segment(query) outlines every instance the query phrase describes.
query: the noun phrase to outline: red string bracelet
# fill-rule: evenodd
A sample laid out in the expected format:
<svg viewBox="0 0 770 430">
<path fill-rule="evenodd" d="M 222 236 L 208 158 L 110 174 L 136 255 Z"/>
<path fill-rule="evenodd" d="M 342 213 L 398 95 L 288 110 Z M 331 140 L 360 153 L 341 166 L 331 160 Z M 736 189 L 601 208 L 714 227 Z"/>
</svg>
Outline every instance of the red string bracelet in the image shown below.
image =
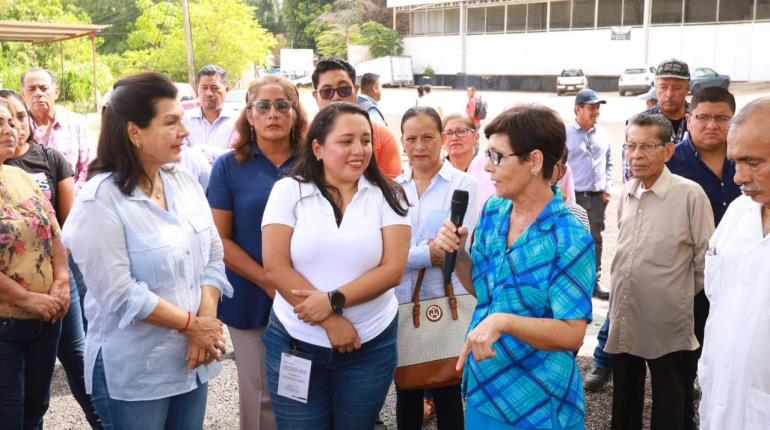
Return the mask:
<svg viewBox="0 0 770 430">
<path fill-rule="evenodd" d="M 185 324 L 183 328 L 178 330 L 179 333 L 185 333 L 185 332 L 189 327 L 192 317 L 192 315 L 190 311 L 188 311 L 187 314 L 187 319 Z"/>
</svg>

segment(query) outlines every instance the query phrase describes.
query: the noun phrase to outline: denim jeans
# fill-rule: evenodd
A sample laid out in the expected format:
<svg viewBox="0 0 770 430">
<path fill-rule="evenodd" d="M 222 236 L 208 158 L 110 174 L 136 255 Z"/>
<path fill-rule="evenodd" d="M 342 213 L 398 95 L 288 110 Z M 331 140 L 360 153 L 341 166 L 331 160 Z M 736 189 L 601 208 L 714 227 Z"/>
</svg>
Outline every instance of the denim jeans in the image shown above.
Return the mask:
<svg viewBox="0 0 770 430">
<path fill-rule="evenodd" d="M 603 323 L 597 336 L 598 343 L 594 351 L 594 367 L 607 369 L 611 370 L 613 367 L 613 354 L 603 351 L 607 342 L 610 320 L 609 311 Z"/>
<path fill-rule="evenodd" d="M 93 373 L 92 400 L 105 429 L 124 430 L 202 430 L 207 399 L 208 384 L 199 384 L 197 388 L 189 392 L 170 397 L 145 401 L 130 401 L 118 400 L 110 398 L 105 375 L 101 351 L 97 357 Z"/>
<path fill-rule="evenodd" d="M 50 389 L 61 328 L 61 323 L 51 324 L 38 319 L 34 320 L 27 320 L 0 318 L 0 427 L 11 429 L 22 429 L 26 430 L 43 428 L 43 418 L 49 406 Z"/>
<path fill-rule="evenodd" d="M 397 318 L 375 338 L 363 344 L 360 350 L 345 354 L 334 349 L 317 346 L 293 339 L 272 313 L 263 339 L 266 349 L 265 364 L 277 427 L 282 430 L 369 430 L 373 429 L 393 378 L 397 361 Z M 295 352 L 299 355 L 312 361 L 308 398 L 307 404 L 277 395 L 281 353 Z"/>
<path fill-rule="evenodd" d="M 89 423 L 93 429 L 102 429 L 101 425 L 90 398 L 85 389 L 84 368 L 84 360 L 85 338 L 80 298 L 74 277 L 71 272 L 71 302 L 69 310 L 62 322 L 62 327 L 58 350 L 58 358 L 66 374 L 68 384 L 71 392 L 83 411 Z"/>
<path fill-rule="evenodd" d="M 68 264 L 70 271 L 70 276 L 71 284 L 73 284 L 77 290 L 81 306 L 81 312 L 83 331 L 87 333 L 87 321 L 85 317 L 84 306 L 83 308 L 84 299 L 87 289 L 82 273 L 77 265 L 71 255 L 68 258 Z"/>
</svg>

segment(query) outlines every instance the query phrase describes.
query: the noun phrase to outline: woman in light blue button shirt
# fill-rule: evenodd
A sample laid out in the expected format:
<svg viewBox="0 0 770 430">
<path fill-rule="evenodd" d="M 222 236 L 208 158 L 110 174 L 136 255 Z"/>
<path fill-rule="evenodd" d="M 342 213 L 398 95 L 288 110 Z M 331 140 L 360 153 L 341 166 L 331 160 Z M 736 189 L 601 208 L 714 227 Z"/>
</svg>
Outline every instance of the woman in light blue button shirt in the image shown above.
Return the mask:
<svg viewBox="0 0 770 430">
<path fill-rule="evenodd" d="M 222 245 L 201 187 L 189 173 L 166 165 L 179 161 L 183 142 L 188 133 L 181 121 L 183 110 L 176 98 L 176 87 L 164 76 L 153 72 L 128 77 L 116 83 L 110 101 L 103 114 L 97 157 L 89 167 L 90 179 L 80 193 L 64 230 L 64 242 L 82 272 L 89 288 L 85 298 L 85 312 L 89 325 L 86 342 L 85 370 L 86 388 L 106 429 L 202 429 L 205 412 L 207 383 L 222 370 L 216 360 L 223 355 L 225 342 L 221 322 L 215 318 L 221 294 L 232 295 L 232 288 L 225 277 Z"/>
<path fill-rule="evenodd" d="M 442 271 L 444 252 L 432 243 L 445 219 L 449 218 L 452 195 L 455 190 L 466 190 L 469 194 L 468 209 L 464 218 L 464 225 L 472 230 L 478 220 L 477 183 L 475 178 L 455 168 L 441 156 L 443 127 L 439 114 L 431 107 L 418 106 L 407 110 L 401 121 L 402 143 L 409 159 L 410 169 L 395 180 L 404 188 L 409 200 L 415 206 L 409 211 L 413 228 L 407 268 L 401 283 L 395 291 L 399 304 L 410 303 L 420 272 L 425 271 L 420 291 L 420 300 L 426 300 L 445 296 L 445 291 Z M 460 388 L 460 384 L 431 390 L 436 407 L 439 430 L 462 429 L 464 420 Z M 397 420 L 399 430 L 422 429 L 423 413 L 423 390 L 403 390 L 397 386 Z M 453 274 L 454 291 L 457 295 L 468 294 Z"/>
</svg>

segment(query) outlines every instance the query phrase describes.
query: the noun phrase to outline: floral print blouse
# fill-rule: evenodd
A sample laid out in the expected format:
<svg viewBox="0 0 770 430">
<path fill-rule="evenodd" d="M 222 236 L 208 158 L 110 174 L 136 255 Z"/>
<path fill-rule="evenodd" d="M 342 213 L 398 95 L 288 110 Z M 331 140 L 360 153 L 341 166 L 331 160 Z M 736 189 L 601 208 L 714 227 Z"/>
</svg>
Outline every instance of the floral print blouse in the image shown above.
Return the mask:
<svg viewBox="0 0 770 430">
<path fill-rule="evenodd" d="M 48 293 L 53 280 L 53 239 L 60 235 L 60 229 L 52 206 L 26 172 L 16 167 L 5 165 L 0 168 L 0 271 L 30 291 L 40 293 Z M 26 319 L 33 319 L 38 317 L 11 304 L 0 301 L 0 317 Z"/>
</svg>

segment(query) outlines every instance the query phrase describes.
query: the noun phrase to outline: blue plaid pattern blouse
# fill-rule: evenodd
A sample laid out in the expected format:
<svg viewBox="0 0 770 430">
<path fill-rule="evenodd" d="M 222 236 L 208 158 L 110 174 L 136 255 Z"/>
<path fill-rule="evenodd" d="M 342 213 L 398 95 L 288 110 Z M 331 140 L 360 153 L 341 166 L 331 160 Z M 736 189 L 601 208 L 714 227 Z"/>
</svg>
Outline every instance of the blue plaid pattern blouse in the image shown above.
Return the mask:
<svg viewBox="0 0 770 430">
<path fill-rule="evenodd" d="M 477 295 L 477 304 L 469 329 L 469 333 L 486 317 L 494 313 L 507 313 L 527 317 L 567 320 L 592 319 L 592 293 L 596 280 L 594 243 L 589 232 L 571 213 L 558 193 L 535 221 L 508 250 L 507 243 L 513 201 L 497 197 L 491 198 L 486 204 L 476 231 L 471 252 L 474 285 Z M 463 388 L 469 406 L 517 429 L 546 429 L 571 428 L 584 422 L 585 407 L 582 376 L 571 351 L 548 352 L 539 350 L 505 333 L 493 346 L 496 351 L 495 357 L 477 363 L 470 355 L 465 369 Z"/>
</svg>

